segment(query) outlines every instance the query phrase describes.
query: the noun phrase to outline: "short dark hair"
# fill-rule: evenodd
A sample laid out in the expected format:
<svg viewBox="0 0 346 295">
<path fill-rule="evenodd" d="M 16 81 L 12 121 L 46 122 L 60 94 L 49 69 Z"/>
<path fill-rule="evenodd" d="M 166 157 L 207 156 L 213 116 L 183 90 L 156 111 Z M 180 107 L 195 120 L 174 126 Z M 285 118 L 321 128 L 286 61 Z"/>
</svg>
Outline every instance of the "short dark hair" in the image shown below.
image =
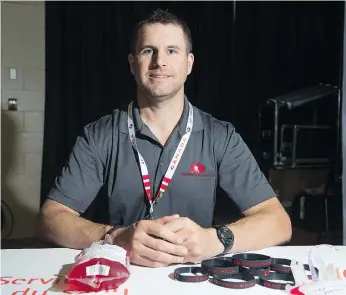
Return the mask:
<svg viewBox="0 0 346 295">
<path fill-rule="evenodd" d="M 130 47 L 131 53 L 135 55 L 138 35 L 138 31 L 145 25 L 158 23 L 163 24 L 171 24 L 176 25 L 181 27 L 185 35 L 187 43 L 187 49 L 188 53 L 192 53 L 192 40 L 191 33 L 186 23 L 175 15 L 165 10 L 160 9 L 156 9 L 146 18 L 138 23 L 135 28 L 132 35 Z"/>
</svg>

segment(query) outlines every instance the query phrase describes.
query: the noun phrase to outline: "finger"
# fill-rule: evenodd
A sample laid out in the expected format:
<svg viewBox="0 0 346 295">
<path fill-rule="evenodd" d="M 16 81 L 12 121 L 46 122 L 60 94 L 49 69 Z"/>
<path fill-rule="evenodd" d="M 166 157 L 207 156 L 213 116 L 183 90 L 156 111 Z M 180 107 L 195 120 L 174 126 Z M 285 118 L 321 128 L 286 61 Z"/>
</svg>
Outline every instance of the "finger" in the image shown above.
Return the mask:
<svg viewBox="0 0 346 295">
<path fill-rule="evenodd" d="M 140 244 L 136 247 L 136 251 L 140 256 L 144 257 L 143 256 L 155 261 L 168 264 L 179 263 L 183 262 L 184 258 L 183 256 L 178 256 L 172 255 L 167 253 L 152 249 L 142 244 Z"/>
<path fill-rule="evenodd" d="M 201 262 L 202 258 L 202 246 L 199 240 L 198 239 L 194 229 L 184 229 L 178 233 L 184 240 L 185 241 L 181 244 L 184 246 L 188 249 L 188 254 L 184 256 L 184 260 L 182 263 L 190 262 L 194 263 L 198 263 Z"/>
<path fill-rule="evenodd" d="M 192 224 L 191 223 L 189 218 L 183 217 L 179 217 L 181 218 L 174 219 L 164 225 L 169 229 L 169 230 L 175 233 L 177 233 L 185 229 L 186 228 L 190 228 Z"/>
<path fill-rule="evenodd" d="M 185 247 L 189 251 L 190 251 L 194 243 L 195 238 L 194 237 L 194 230 L 189 228 L 185 228 L 177 232 L 177 233 L 179 236 L 183 241 L 181 245 Z"/>
<path fill-rule="evenodd" d="M 148 234 L 153 235 L 157 237 L 172 243 L 175 244 L 181 244 L 183 241 L 178 235 L 165 226 L 161 224 L 156 222 L 151 222 L 153 223 L 148 223 L 147 227 L 145 231 Z"/>
<path fill-rule="evenodd" d="M 197 240 L 194 229 L 186 228 L 176 233 L 184 240 L 182 244 L 188 251 L 188 253 L 184 256 L 184 260 L 182 263 L 190 262 L 195 263 L 201 262 L 200 261 L 200 242 Z"/>
<path fill-rule="evenodd" d="M 188 251 L 186 247 L 179 245 L 174 244 L 148 235 L 144 238 L 143 243 L 146 246 L 151 249 L 170 254 L 183 257 L 183 256 L 187 255 Z"/>
<path fill-rule="evenodd" d="M 180 217 L 179 214 L 173 214 L 175 215 L 165 216 L 160 218 L 155 221 L 157 221 L 161 224 L 165 224 L 176 219 Z"/>
<path fill-rule="evenodd" d="M 137 265 L 149 267 L 164 267 L 168 265 L 169 264 L 165 263 L 159 262 L 143 256 L 136 254 L 135 254 L 131 256 L 131 263 Z"/>
<path fill-rule="evenodd" d="M 189 219 L 184 217 L 179 218 L 173 219 L 167 223 L 165 223 L 165 227 L 166 227 L 171 231 L 175 233 L 179 232 L 180 231 L 189 226 Z"/>
</svg>

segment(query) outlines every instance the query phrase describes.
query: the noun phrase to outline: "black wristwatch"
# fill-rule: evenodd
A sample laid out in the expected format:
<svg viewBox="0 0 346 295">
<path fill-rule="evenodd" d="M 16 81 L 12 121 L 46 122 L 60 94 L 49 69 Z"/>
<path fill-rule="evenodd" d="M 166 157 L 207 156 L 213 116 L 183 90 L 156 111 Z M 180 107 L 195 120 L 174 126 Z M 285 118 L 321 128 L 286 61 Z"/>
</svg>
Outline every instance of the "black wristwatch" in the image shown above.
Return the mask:
<svg viewBox="0 0 346 295">
<path fill-rule="evenodd" d="M 232 249 L 234 242 L 234 235 L 233 233 L 227 226 L 223 225 L 213 225 L 215 226 L 211 226 L 216 229 L 217 234 L 218 238 L 223 245 L 224 246 L 224 250 L 220 255 L 226 254 L 227 253 Z"/>
</svg>

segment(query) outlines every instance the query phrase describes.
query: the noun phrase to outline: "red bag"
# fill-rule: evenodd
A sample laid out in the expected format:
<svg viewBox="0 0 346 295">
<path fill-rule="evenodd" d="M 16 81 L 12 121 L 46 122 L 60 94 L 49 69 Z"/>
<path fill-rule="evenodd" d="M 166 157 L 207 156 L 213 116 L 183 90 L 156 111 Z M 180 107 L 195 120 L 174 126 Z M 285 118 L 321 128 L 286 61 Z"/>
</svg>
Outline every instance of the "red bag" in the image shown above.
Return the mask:
<svg viewBox="0 0 346 295">
<path fill-rule="evenodd" d="M 130 263 L 130 253 L 123 248 L 115 245 L 105 244 L 101 241 L 92 244 L 89 248 L 84 249 L 75 259 L 75 264 L 70 273 L 66 276 L 68 283 L 73 285 L 75 289 L 86 291 L 92 291 L 92 292 L 104 290 L 116 289 L 127 280 L 130 275 L 129 267 Z"/>
</svg>

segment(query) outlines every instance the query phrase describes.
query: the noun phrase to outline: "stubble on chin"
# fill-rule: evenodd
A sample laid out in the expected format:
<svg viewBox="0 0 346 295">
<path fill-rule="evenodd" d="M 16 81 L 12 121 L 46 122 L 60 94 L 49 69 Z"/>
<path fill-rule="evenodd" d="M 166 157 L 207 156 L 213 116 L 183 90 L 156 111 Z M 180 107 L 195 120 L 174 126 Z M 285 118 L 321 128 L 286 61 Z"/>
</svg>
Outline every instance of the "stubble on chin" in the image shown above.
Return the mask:
<svg viewBox="0 0 346 295">
<path fill-rule="evenodd" d="M 143 85 L 139 89 L 142 94 L 148 98 L 158 102 L 163 101 L 174 95 L 176 91 L 174 91 L 174 89 L 167 90 L 169 89 L 162 89 L 158 88 L 154 89 Z"/>
</svg>

